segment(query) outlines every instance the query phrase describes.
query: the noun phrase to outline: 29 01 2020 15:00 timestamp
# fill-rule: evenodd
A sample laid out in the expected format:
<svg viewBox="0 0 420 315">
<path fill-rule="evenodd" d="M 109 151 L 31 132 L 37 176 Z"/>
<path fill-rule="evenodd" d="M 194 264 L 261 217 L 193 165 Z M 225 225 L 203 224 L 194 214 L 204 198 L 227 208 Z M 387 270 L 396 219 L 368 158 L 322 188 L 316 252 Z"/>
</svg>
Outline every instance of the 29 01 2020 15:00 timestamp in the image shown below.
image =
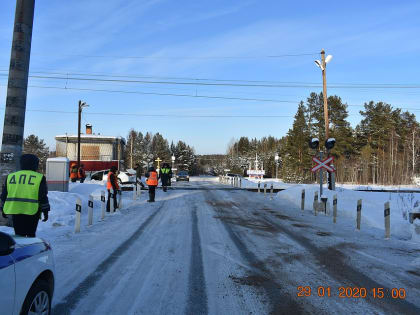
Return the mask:
<svg viewBox="0 0 420 315">
<path fill-rule="evenodd" d="M 319 297 L 330 297 L 337 296 L 341 298 L 364 298 L 371 297 L 381 299 L 385 298 L 402 299 L 406 299 L 406 290 L 403 288 L 393 288 L 391 289 L 378 287 L 378 288 L 351 287 L 339 287 L 338 290 L 332 288 L 328 286 L 319 286 L 315 288 L 311 288 L 310 286 L 297 286 L 297 296 L 300 297 L 318 296 Z"/>
</svg>

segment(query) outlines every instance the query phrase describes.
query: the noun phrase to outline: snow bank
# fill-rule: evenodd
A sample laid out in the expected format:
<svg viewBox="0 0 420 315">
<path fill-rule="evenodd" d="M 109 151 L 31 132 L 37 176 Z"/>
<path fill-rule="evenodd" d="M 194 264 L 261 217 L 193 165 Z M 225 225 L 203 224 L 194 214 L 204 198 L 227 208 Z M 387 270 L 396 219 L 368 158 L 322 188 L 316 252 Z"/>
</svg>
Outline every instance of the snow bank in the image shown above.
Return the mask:
<svg viewBox="0 0 420 315">
<path fill-rule="evenodd" d="M 332 210 L 332 200 L 335 193 L 337 196 L 338 216 L 355 219 L 357 214 L 356 209 L 358 199 L 362 199 L 362 217 L 361 222 L 362 228 L 367 226 L 379 229 L 384 230 L 384 203 L 389 201 L 390 205 L 391 236 L 408 240 L 419 241 L 420 236 L 414 236 L 412 229 L 414 230 L 413 224 L 409 224 L 407 212 L 414 210 L 409 205 L 414 204 L 420 199 L 420 194 L 387 193 L 383 192 L 360 192 L 347 189 L 339 188 L 335 191 L 327 190 L 324 186 L 323 194 L 328 197 L 328 205 Z M 319 193 L 319 185 L 296 185 L 278 193 L 276 197 L 286 200 L 298 208 L 301 206 L 301 191 L 305 188 L 305 210 L 312 210 L 315 190 Z M 401 202 L 405 199 L 409 199 L 411 202 Z M 418 229 L 420 229 L 420 223 L 415 223 L 419 225 Z"/>
<path fill-rule="evenodd" d="M 46 222 L 40 222 L 38 226 L 37 232 L 41 232 L 39 236 L 48 238 L 50 234 L 58 232 L 57 229 L 62 230 L 61 232 L 72 231 L 74 227 L 75 215 L 75 207 L 77 198 L 80 198 L 82 202 L 82 225 L 86 225 L 88 208 L 87 206 L 89 197 L 92 194 L 94 198 L 94 221 L 98 221 L 101 210 L 101 206 L 100 202 L 101 190 L 106 192 L 106 188 L 103 182 L 99 181 L 86 181 L 83 183 L 70 183 L 68 192 L 49 191 L 48 196 L 51 209 L 49 213 L 49 220 Z M 123 208 L 124 208 L 133 202 L 131 190 L 123 193 Z M 13 229 L 9 227 L 0 226 L 0 231 L 3 231 L 14 234 Z"/>
</svg>

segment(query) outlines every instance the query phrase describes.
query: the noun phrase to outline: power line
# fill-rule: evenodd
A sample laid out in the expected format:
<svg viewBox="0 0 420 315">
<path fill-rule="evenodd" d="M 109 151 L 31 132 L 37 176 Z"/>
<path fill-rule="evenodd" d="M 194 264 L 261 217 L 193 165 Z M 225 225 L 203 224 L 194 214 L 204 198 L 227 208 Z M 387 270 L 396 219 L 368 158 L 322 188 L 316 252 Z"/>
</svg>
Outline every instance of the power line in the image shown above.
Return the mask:
<svg viewBox="0 0 420 315">
<path fill-rule="evenodd" d="M 198 98 L 215 99 L 230 100 L 253 101 L 279 103 L 297 104 L 301 101 L 294 101 L 271 99 L 251 98 L 235 97 L 213 96 L 210 95 L 188 94 L 160 93 L 154 92 L 128 91 L 124 90 L 92 89 L 93 88 L 56 87 L 58 86 L 46 86 L 32 85 L 28 85 L 28 87 L 37 88 L 68 90 L 89 91 L 98 92 L 115 93 L 132 94 L 151 95 L 164 96 L 185 97 Z M 405 110 L 420 111 L 420 108 L 395 107 Z M 354 104 L 342 104 L 351 107 L 364 107 L 364 105 Z M 0 85 L 1 86 L 7 86 L 5 85 Z"/>
<path fill-rule="evenodd" d="M 57 75 L 65 76 L 66 81 L 74 79 L 81 80 L 85 78 L 73 78 L 68 76 L 77 76 L 111 78 L 134 78 L 147 79 L 170 80 L 183 80 L 194 81 L 192 82 L 182 82 L 179 84 L 193 84 L 198 85 L 200 81 L 229 82 L 260 83 L 264 87 L 290 87 L 291 84 L 294 87 L 321 87 L 320 83 L 313 82 L 291 81 L 280 81 L 258 80 L 221 79 L 186 77 L 150 76 L 146 76 L 122 74 L 89 73 L 66 72 L 60 71 L 61 72 L 37 71 L 30 71 L 30 73 Z M 330 83 L 328 87 L 345 88 L 420 88 L 420 84 L 416 83 L 336 83 Z M 132 80 L 133 82 L 148 83 L 156 83 L 152 81 L 140 81 Z M 10 70 L 0 69 L 0 72 L 7 72 Z M 50 77 L 53 79 L 65 79 L 60 77 Z M 171 84 L 172 82 L 167 82 L 166 81 L 161 84 Z M 41 78 L 51 78 L 49 77 L 38 76 Z M 120 80 L 123 82 L 127 81 L 130 82 L 130 80 Z M 229 86 L 236 86 L 232 84 L 226 84 Z M 87 78 L 87 80 L 94 80 L 91 78 Z M 250 85 L 243 85 L 246 86 L 253 86 L 252 84 Z M 208 84 L 212 86 L 217 84 Z M 29 75 L 36 78 L 37 76 Z M 0 74 L 4 76 L 8 74 Z M 261 85 L 257 84 L 258 88 Z M 175 84 L 179 82 L 173 82 Z M 119 80 L 114 80 L 118 82 Z"/>
<path fill-rule="evenodd" d="M 129 116 L 152 117 L 162 117 L 185 118 L 292 118 L 295 116 L 287 115 L 192 115 L 170 114 L 150 114 L 128 113 L 124 113 L 102 112 L 87 112 L 87 111 L 82 114 L 85 115 L 96 115 Z M 31 109 L 27 109 L 27 111 L 34 112 L 52 113 L 63 114 L 78 114 L 78 111 L 65 111 L 53 110 Z M 5 109 L 5 107 L 0 107 L 1 111 Z"/>
<path fill-rule="evenodd" d="M 203 95 L 195 94 L 197 95 L 189 94 L 181 94 L 167 93 L 145 92 L 137 91 L 115 90 L 100 89 L 84 88 L 62 87 L 48 86 L 28 85 L 28 87 L 37 88 L 53 89 L 68 90 L 89 91 L 98 92 L 117 93 L 130 94 L 153 95 L 164 96 L 187 97 L 197 98 L 216 99 L 231 100 L 254 101 L 263 102 L 286 103 L 290 103 L 294 104 L 298 102 L 292 101 L 271 99 L 249 98 L 229 97 L 217 96 Z"/>
<path fill-rule="evenodd" d="M 220 83 L 198 82 L 161 81 L 139 80 L 106 79 L 81 77 L 59 76 L 51 76 L 29 75 L 30 78 L 75 81 L 107 82 L 118 83 L 129 83 L 152 84 L 175 85 L 211 86 L 236 87 L 248 87 L 271 88 L 319 88 L 323 85 L 317 84 L 256 84 L 234 83 Z M 420 89 L 420 85 L 413 85 L 391 84 L 379 85 L 371 84 L 365 85 L 355 84 L 345 85 L 329 84 L 328 89 L 334 88 L 339 89 L 339 88 L 362 89 Z M 0 74 L 1 76 L 5 76 L 5 74 Z"/>
<path fill-rule="evenodd" d="M 99 55 L 77 54 L 60 54 L 60 56 L 91 58 L 119 59 L 141 59 L 148 60 L 146 59 L 155 60 L 221 60 L 225 59 L 228 60 L 265 59 L 272 59 L 288 57 L 312 56 L 319 55 L 318 53 L 301 53 L 297 54 L 279 54 L 275 55 L 255 56 L 203 56 L 199 57 L 189 56 L 126 56 L 104 55 Z M 34 55 L 40 55 L 51 58 L 51 56 L 46 55 L 43 53 L 31 53 Z"/>
</svg>

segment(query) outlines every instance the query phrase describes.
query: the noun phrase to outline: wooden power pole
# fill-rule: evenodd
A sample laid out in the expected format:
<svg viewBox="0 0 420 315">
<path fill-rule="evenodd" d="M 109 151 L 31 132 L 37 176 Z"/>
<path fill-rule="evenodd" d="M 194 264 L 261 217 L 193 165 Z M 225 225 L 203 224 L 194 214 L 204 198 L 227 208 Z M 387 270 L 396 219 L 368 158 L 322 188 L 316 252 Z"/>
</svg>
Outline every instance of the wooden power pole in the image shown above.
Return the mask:
<svg viewBox="0 0 420 315">
<path fill-rule="evenodd" d="M 323 48 L 321 51 L 322 72 L 323 82 L 323 92 L 324 108 L 324 112 L 325 132 L 325 140 L 329 140 L 329 125 L 328 110 L 327 97 L 326 78 L 326 71 L 325 52 Z"/>
</svg>

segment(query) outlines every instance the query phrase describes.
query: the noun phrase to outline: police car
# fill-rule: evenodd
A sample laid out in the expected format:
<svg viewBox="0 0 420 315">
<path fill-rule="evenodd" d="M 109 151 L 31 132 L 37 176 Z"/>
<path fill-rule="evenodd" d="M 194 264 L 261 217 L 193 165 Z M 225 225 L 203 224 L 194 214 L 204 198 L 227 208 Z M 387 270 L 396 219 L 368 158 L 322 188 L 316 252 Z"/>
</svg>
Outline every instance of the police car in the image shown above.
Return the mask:
<svg viewBox="0 0 420 315">
<path fill-rule="evenodd" d="M 38 238 L 30 238 L 14 236 L 0 232 L 0 302 L 1 314 L 7 315 L 30 314 L 50 315 L 51 311 L 51 304 L 54 288 L 54 275 L 55 267 L 52 249 L 48 243 Z"/>
</svg>

